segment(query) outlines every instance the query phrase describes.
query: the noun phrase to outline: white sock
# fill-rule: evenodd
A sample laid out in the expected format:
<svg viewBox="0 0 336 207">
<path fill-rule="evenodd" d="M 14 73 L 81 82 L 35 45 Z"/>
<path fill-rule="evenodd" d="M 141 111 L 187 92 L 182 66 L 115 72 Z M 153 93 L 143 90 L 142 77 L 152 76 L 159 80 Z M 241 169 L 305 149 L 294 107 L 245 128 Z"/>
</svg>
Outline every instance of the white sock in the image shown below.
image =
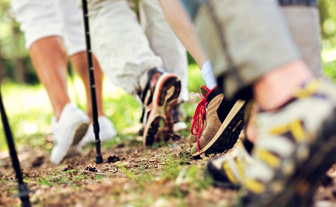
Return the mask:
<svg viewBox="0 0 336 207">
<path fill-rule="evenodd" d="M 210 90 L 217 86 L 217 82 L 216 81 L 213 73 L 212 66 L 209 60 L 202 66 L 202 68 L 201 73 L 204 80 L 207 86 Z"/>
</svg>

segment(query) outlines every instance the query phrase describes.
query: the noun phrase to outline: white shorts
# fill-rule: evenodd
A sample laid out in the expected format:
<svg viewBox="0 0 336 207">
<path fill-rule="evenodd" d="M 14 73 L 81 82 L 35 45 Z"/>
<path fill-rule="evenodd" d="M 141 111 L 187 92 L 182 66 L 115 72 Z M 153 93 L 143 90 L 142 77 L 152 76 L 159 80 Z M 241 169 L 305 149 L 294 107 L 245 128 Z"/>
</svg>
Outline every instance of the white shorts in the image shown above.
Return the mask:
<svg viewBox="0 0 336 207">
<path fill-rule="evenodd" d="M 20 29 L 24 32 L 26 43 L 26 48 L 29 49 L 34 42 L 42 38 L 50 36 L 59 36 L 63 38 L 68 52 L 70 56 L 76 53 L 86 50 L 82 12 L 78 7 L 73 0 L 12 0 L 11 6 L 17 20 L 21 25 Z"/>
</svg>

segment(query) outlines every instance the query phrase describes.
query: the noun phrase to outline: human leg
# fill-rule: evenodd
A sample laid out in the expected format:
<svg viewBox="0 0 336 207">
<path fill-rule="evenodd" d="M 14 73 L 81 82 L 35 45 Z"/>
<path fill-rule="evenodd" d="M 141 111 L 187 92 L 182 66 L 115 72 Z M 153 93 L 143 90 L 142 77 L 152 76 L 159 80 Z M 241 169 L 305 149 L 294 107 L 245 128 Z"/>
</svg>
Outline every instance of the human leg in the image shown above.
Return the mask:
<svg viewBox="0 0 336 207">
<path fill-rule="evenodd" d="M 63 42 L 62 38 L 57 36 L 52 36 L 50 37 L 46 37 L 35 42 L 32 45 L 29 52 L 35 69 L 40 80 L 45 87 L 54 110 L 55 115 L 58 120 L 65 105 L 69 103 L 70 99 L 68 95 L 66 82 L 67 70 L 67 60 L 68 60 L 65 48 Z M 55 87 L 56 84 L 59 87 Z"/>
<path fill-rule="evenodd" d="M 10 3 L 18 22 L 21 23 L 20 28 L 24 32 L 26 41 L 26 46 L 30 54 L 36 71 L 42 83 L 46 88 L 57 119 L 59 118 L 63 108 L 70 100 L 67 93 L 66 82 L 66 74 L 67 56 L 62 37 L 63 36 L 62 29 L 62 24 L 61 17 L 57 9 L 58 0 L 46 1 L 40 1 L 33 4 L 27 0 L 21 1 L 15 0 Z M 53 55 L 53 51 L 50 49 L 49 45 L 55 48 L 56 55 Z M 60 85 L 57 88 L 53 85 Z M 57 61 L 56 65 L 53 61 Z"/>
<path fill-rule="evenodd" d="M 216 67 L 221 68 L 227 68 L 226 65 L 231 64 L 230 67 L 232 70 L 232 65 L 233 64 L 229 63 L 231 59 L 230 55 L 223 53 L 222 49 L 217 46 L 220 45 L 227 44 L 220 39 L 215 36 L 214 38 L 212 37 L 209 38 L 205 33 L 204 31 L 210 31 L 214 28 L 216 28 L 216 26 L 213 22 L 209 24 L 202 24 L 207 26 L 200 29 L 198 26 L 197 30 L 202 30 L 198 32 L 203 32 L 204 37 L 203 44 L 206 44 L 205 45 L 205 49 L 209 49 L 210 50 L 208 54 L 208 55 L 214 59 L 211 60 L 212 62 L 215 70 Z M 218 132 L 218 135 L 213 138 L 214 139 L 220 140 L 220 138 L 226 137 L 228 136 L 224 136 L 225 131 Z M 219 54 L 223 54 L 224 58 L 217 58 L 215 60 L 214 57 L 219 57 Z M 239 34 L 232 34 L 232 38 L 239 37 Z M 206 143 L 211 143 L 212 143 L 212 139 L 207 139 Z M 205 13 L 209 11 L 205 9 L 204 9 L 199 12 L 203 12 Z M 242 31 L 242 36 L 247 37 L 249 35 L 247 35 L 243 32 Z M 248 77 L 251 77 L 256 74 L 249 74 Z M 202 146 L 206 149 L 208 144 L 207 144 Z M 195 152 L 197 152 L 196 147 L 193 147 Z M 227 98 L 228 96 L 229 98 L 230 94 L 225 94 Z M 232 84 L 228 84 L 231 88 L 234 83 Z M 205 21 L 204 19 L 200 19 L 199 21 Z M 207 16 L 211 19 L 211 15 Z M 233 127 L 234 131 L 237 128 Z M 199 19 L 196 19 L 196 26 L 197 24 L 197 20 Z M 193 18 L 198 18 L 194 16 L 193 16 Z M 241 21 L 246 21 L 242 19 L 241 19 Z M 243 23 L 239 24 L 243 26 Z M 208 42 L 210 44 L 206 45 Z M 238 112 L 242 110 L 237 110 Z M 236 52 L 238 53 L 242 52 L 240 51 L 241 52 Z M 236 80 L 235 83 L 237 83 Z M 228 106 L 228 104 L 225 105 Z M 240 48 L 242 47 L 237 47 Z M 226 127 L 229 128 L 231 127 Z"/>
<path fill-rule="evenodd" d="M 294 2 L 290 1 L 282 2 L 284 1 L 279 1 L 282 10 L 289 26 L 290 31 L 305 63 L 312 69 L 314 76 L 320 76 L 322 72 L 320 54 L 320 45 L 318 16 L 316 7 L 317 1 L 303 0 Z M 251 159 L 249 153 L 230 153 L 217 159 L 211 160 L 206 167 L 207 175 L 215 177 L 214 183 L 226 183 L 223 185 L 228 185 L 237 181 L 243 181 L 237 169 L 239 165 L 238 161 L 231 162 L 227 161 L 232 157 L 236 157 L 240 154 L 246 155 L 236 159 Z M 246 147 L 238 149 L 244 152 L 246 149 L 250 154 L 257 137 L 257 127 L 255 121 L 255 117 L 259 107 L 254 103 L 251 114 L 245 114 L 249 119 L 245 133 L 246 136 L 243 142 Z M 227 174 L 232 174 L 233 179 L 228 178 Z M 225 165 L 230 165 L 227 169 L 222 168 Z M 288 74 L 284 76 L 287 78 Z M 303 76 L 307 74 L 302 74 Z"/>
<path fill-rule="evenodd" d="M 141 25 L 148 39 L 150 46 L 154 53 L 162 58 L 163 62 L 163 68 L 168 72 L 176 74 L 181 80 L 182 87 L 179 99 L 179 102 L 183 102 L 188 101 L 189 97 L 187 85 L 188 85 L 188 66 L 186 52 L 184 47 L 169 26 L 166 20 L 159 3 L 155 0 L 140 0 L 140 17 Z"/>
<path fill-rule="evenodd" d="M 61 162 L 70 149 L 70 147 L 78 144 L 85 134 L 89 123 L 89 118 L 78 108 L 71 104 L 67 91 L 66 80 L 67 68 L 66 68 L 68 59 L 63 41 L 62 24 L 61 17 L 58 8 L 58 1 L 39 1 L 35 2 L 27 1 L 12 1 L 12 7 L 17 19 L 21 24 L 21 28 L 25 34 L 26 41 L 26 45 L 28 49 L 35 69 L 42 84 L 45 86 L 54 110 L 55 115 L 52 119 L 52 128 L 54 144 L 50 159 L 53 163 L 57 164 Z"/>
<path fill-rule="evenodd" d="M 64 27 L 64 31 L 65 41 L 68 51 L 68 55 L 71 57 L 72 63 L 77 72 L 81 78 L 85 88 L 86 96 L 86 112 L 92 122 L 92 107 L 91 92 L 90 79 L 88 69 L 88 63 L 87 59 L 85 38 L 83 20 L 83 15 L 81 11 L 75 4 L 73 1 L 65 0 L 60 0 L 59 4 L 62 14 L 62 18 Z M 117 134 L 112 122 L 104 115 L 103 107 L 102 92 L 103 73 L 100 66 L 98 61 L 93 54 L 93 61 L 95 82 L 96 102 L 97 109 L 98 121 L 100 129 L 99 137 L 101 141 L 106 141 L 112 138 Z M 90 142 L 95 142 L 95 136 L 93 132 L 93 128 L 91 123 L 88 130 L 83 140 L 79 143 L 80 148 Z"/>
<path fill-rule="evenodd" d="M 160 56 L 163 62 L 163 67 L 166 71 L 177 75 L 181 81 L 181 90 L 177 105 L 173 110 L 173 119 L 170 120 L 174 123 L 165 123 L 165 125 L 169 125 L 173 124 L 174 131 L 178 131 L 186 129 L 187 125 L 182 121 L 182 117 L 184 113 L 182 106 L 183 102 L 188 101 L 189 97 L 188 86 L 188 69 L 187 58 L 185 49 L 181 43 L 171 29 L 168 24 L 159 5 L 158 1 L 148 0 L 140 0 L 139 5 L 140 17 L 141 25 L 147 38 L 151 48 L 156 55 Z M 165 120 L 167 121 L 171 119 Z"/>
<path fill-rule="evenodd" d="M 198 126 L 203 126 L 202 130 L 194 128 L 191 132 L 200 135 L 204 129 L 204 132 L 199 140 L 201 140 L 200 145 L 194 145 L 191 153 L 195 156 L 199 155 L 196 149 L 203 148 L 204 152 L 213 146 L 216 143 L 210 141 L 218 140 L 218 135 L 214 140 L 213 138 L 221 125 L 216 123 L 222 123 L 226 117 L 217 117 L 217 111 L 222 111 L 218 108 L 228 108 L 228 112 L 234 105 L 234 103 L 227 103 L 227 102 L 222 93 L 215 93 L 219 90 L 214 90 L 217 84 L 215 80 L 210 62 L 207 59 L 203 52 L 195 34 L 189 18 L 183 11 L 183 8 L 179 2 L 175 0 L 169 1 L 162 0 L 160 3 L 165 16 L 172 29 L 184 45 L 194 57 L 201 69 L 203 77 L 208 87 L 202 87 L 201 89 L 205 101 L 210 103 L 214 94 L 218 95 L 217 99 L 221 101 L 214 101 L 208 105 L 208 112 L 212 111 L 213 119 L 207 120 L 212 123 L 207 125 L 207 124 L 201 120 L 196 120 L 203 123 Z M 192 134 L 188 137 L 188 142 L 191 144 L 197 141 L 197 136 L 198 135 Z M 234 133 L 233 140 L 236 140 L 240 130 Z M 194 118 L 198 119 L 199 114 L 195 114 Z M 221 147 L 216 147 L 216 151 L 221 150 Z M 237 109 L 234 113 L 236 114 L 241 110 Z M 239 117 L 236 122 L 240 123 Z M 232 117 L 231 122 L 235 122 Z M 234 125 L 232 128 L 237 129 Z M 207 93 L 203 93 L 205 90 Z M 240 129 L 240 126 L 236 127 Z M 228 126 L 223 128 L 228 128 Z M 232 144 L 227 144 L 228 146 Z"/>
<path fill-rule="evenodd" d="M 201 70 L 203 78 L 207 86 L 210 90 L 214 88 L 217 84 L 212 71 L 212 67 L 210 62 L 204 53 L 195 32 L 191 21 L 187 14 L 184 11 L 184 9 L 178 0 L 169 0 L 171 1 L 163 0 L 159 0 L 162 10 L 169 25 L 185 47 L 195 60 Z"/>
<path fill-rule="evenodd" d="M 91 21 L 93 50 L 102 66 L 103 71 L 112 82 L 125 90 L 130 94 L 139 96 L 145 108 L 144 125 L 144 143 L 151 144 L 162 130 L 159 124 L 159 119 L 167 119 L 171 118 L 171 108 L 175 106 L 176 100 L 175 93 L 179 94 L 180 88 L 180 79 L 175 75 L 169 74 L 159 69 L 163 65 L 161 58 L 152 51 L 149 43 L 145 34 L 137 21 L 136 16 L 129 6 L 126 1 L 104 1 L 98 9 L 92 11 Z M 169 128 L 168 132 L 171 133 Z"/>
<path fill-rule="evenodd" d="M 85 89 L 87 100 L 87 107 L 86 112 L 87 114 L 90 118 L 92 121 L 92 111 L 90 90 L 89 75 L 88 71 L 87 62 L 86 52 L 83 51 L 75 54 L 71 56 L 72 61 L 77 72 L 81 78 L 83 82 Z M 102 89 L 103 73 L 96 58 L 93 56 L 94 69 L 96 97 L 97 103 L 97 108 L 98 116 L 104 116 L 103 108 L 102 93 Z"/>
<path fill-rule="evenodd" d="M 320 38 L 320 30 L 319 17 L 317 7 L 317 0 L 287 1 L 279 0 L 280 6 L 289 27 L 291 33 L 302 57 L 302 59 L 312 71 L 314 76 L 321 76 L 323 72 L 322 71 L 322 67 L 320 53 L 321 49 Z M 254 142 L 256 137 L 254 131 L 256 130 L 252 127 L 253 125 L 253 115 L 250 119 L 251 124 L 248 124 L 246 128 L 246 134 L 248 139 L 252 142 Z"/>
<path fill-rule="evenodd" d="M 162 10 L 169 25 L 180 40 L 195 60 L 199 67 L 201 68 L 208 60 L 202 49 L 197 37 L 193 29 L 193 25 L 190 19 L 184 11 L 184 9 L 178 1 L 174 0 L 170 1 L 164 0 L 160 0 L 159 2 L 161 6 Z"/>
<path fill-rule="evenodd" d="M 250 49 L 250 56 L 255 51 L 252 47 L 257 46 L 258 39 L 268 45 L 269 54 L 281 56 L 278 60 L 280 64 L 272 66 L 272 71 L 264 71 L 259 78 L 252 82 L 253 96 L 260 97 L 255 100 L 270 111 L 264 110 L 257 113 L 258 133 L 258 138 L 252 153 L 255 163 L 251 166 L 247 166 L 249 174 L 245 174 L 244 181 L 248 194 L 242 198 L 241 206 L 296 206 L 307 205 L 310 201 L 313 190 L 316 186 L 318 178 L 336 161 L 331 158 L 335 149 L 333 137 L 335 133 L 332 126 L 335 121 L 335 89 L 333 85 L 321 80 L 310 81 L 312 74 L 307 66 L 295 56 L 296 52 L 289 47 L 283 48 L 277 44 L 267 43 L 260 30 L 258 36 L 249 35 L 253 40 L 250 46 L 243 44 Z M 267 15 L 268 19 L 261 19 L 254 24 L 253 22 L 257 16 L 276 7 L 260 7 L 262 3 L 267 4 L 271 1 L 264 1 L 257 5 L 264 10 L 256 13 L 251 11 L 253 18 L 249 20 L 248 24 L 241 24 L 235 23 L 237 27 L 231 25 L 238 19 L 234 18 L 225 19 L 224 15 L 215 20 L 222 28 L 218 36 L 230 41 L 221 48 L 230 55 L 225 57 L 236 67 L 242 61 L 251 66 L 256 59 L 242 58 L 235 55 L 235 39 L 229 34 L 231 29 L 237 29 L 241 26 L 261 24 L 271 38 L 278 39 L 274 42 L 285 41 L 287 45 L 292 44 L 286 33 L 286 28 L 279 22 L 269 23 L 280 18 L 280 14 L 273 9 L 272 15 Z M 275 92 L 281 87 L 285 91 L 274 104 L 271 99 L 266 103 L 267 92 L 260 90 L 260 84 L 264 84 L 265 78 L 272 82 L 272 86 L 266 84 L 262 87 L 268 87 Z M 226 74 L 221 74 L 220 77 L 230 81 L 229 75 L 234 77 L 240 86 L 244 85 L 246 77 L 233 69 Z M 266 27 L 278 24 L 277 32 L 280 36 L 270 33 Z M 291 77 L 279 83 L 277 79 L 282 77 L 286 74 L 292 76 L 300 75 L 302 77 Z M 235 95 L 247 94 L 243 87 L 236 91 Z M 216 8 L 227 8 L 223 5 L 219 6 L 223 2 L 213 1 L 217 3 Z M 238 6 L 239 2 L 235 1 L 235 4 L 230 3 L 232 11 L 232 5 Z M 264 64 L 269 64 L 271 59 L 265 59 Z M 259 9 L 250 5 L 250 10 Z M 247 30 L 258 30 L 257 26 Z M 294 59 L 288 58 L 288 54 L 292 54 Z M 241 1 L 246 5 L 249 1 Z M 292 87 L 284 86 L 284 82 Z M 281 59 L 287 56 L 288 60 Z M 278 77 L 272 80 L 273 75 Z M 245 67 L 239 67 L 239 71 Z M 260 99 L 261 95 L 265 100 Z M 207 19 L 203 15 L 203 20 Z M 237 16 L 239 12 L 235 11 Z M 230 19 L 230 22 L 224 20 Z"/>
</svg>

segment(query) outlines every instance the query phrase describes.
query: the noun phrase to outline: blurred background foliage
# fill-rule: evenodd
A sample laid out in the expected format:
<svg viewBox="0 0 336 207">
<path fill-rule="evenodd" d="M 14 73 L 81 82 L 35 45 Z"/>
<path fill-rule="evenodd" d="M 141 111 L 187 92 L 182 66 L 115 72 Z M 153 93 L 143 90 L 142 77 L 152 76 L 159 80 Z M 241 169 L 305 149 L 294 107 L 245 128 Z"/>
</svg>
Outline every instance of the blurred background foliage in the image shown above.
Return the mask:
<svg viewBox="0 0 336 207">
<path fill-rule="evenodd" d="M 7 111 L 14 136 L 18 143 L 27 143 L 27 139 L 31 140 L 28 143 L 33 146 L 50 145 L 50 139 L 46 138 L 51 134 L 50 122 L 53 112 L 47 95 L 43 87 L 38 80 L 31 63 L 28 52 L 25 47 L 24 37 L 20 29 L 19 24 L 15 21 L 14 16 L 10 9 L 10 0 L 0 0 L 0 75 L 1 91 L 3 94 Z M 130 132 L 135 132 L 140 127 L 138 121 L 141 115 L 140 106 L 132 97 L 128 95 L 121 89 L 112 85 L 109 81 L 104 80 L 104 100 L 106 116 L 112 120 L 118 132 L 115 142 L 129 136 Z M 336 81 L 336 0 L 319 0 L 322 46 L 322 57 L 324 70 L 329 77 Z M 73 102 L 84 110 L 86 105 L 85 100 L 85 92 L 80 80 L 76 74 L 71 72 L 68 80 L 69 94 Z M 199 69 L 189 54 L 189 80 L 188 87 L 191 92 L 197 92 L 203 83 Z M 193 100 L 183 106 L 186 112 L 187 116 L 191 117 L 197 104 L 197 100 Z M 0 152 L 6 148 L 4 137 L 2 130 L 2 124 L 0 124 Z M 128 0 L 133 1 L 135 10 L 138 8 L 137 0 Z M 46 141 L 49 140 L 49 145 Z"/>
<path fill-rule="evenodd" d="M 321 25 L 321 31 L 323 42 L 323 47 L 324 49 L 328 49 L 335 48 L 336 46 L 336 1 L 334 0 L 319 0 L 320 21 Z"/>
</svg>

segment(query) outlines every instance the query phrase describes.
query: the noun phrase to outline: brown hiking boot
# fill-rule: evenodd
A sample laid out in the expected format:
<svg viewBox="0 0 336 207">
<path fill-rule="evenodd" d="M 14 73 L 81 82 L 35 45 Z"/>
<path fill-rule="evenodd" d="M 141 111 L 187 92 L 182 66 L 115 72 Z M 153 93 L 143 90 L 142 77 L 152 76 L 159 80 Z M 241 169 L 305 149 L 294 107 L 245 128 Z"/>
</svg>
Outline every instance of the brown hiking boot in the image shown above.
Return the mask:
<svg viewBox="0 0 336 207">
<path fill-rule="evenodd" d="M 187 142 L 190 147 L 191 147 L 197 143 L 198 132 L 194 132 L 196 133 L 194 135 L 193 127 L 192 125 L 191 132 L 191 133 L 188 137 Z M 198 108 L 199 108 L 201 104 L 203 108 L 204 106 L 202 105 L 206 104 L 203 100 L 210 91 L 211 90 L 204 86 L 203 85 L 200 89 L 202 98 L 202 100 L 197 107 Z M 195 118 L 197 119 L 202 117 L 196 117 L 200 115 L 198 114 L 196 114 L 197 108 L 194 115 L 194 120 Z M 200 120 L 205 122 L 204 125 L 206 124 L 206 119 L 204 119 Z M 193 126 L 194 124 L 195 120 L 194 122 L 193 120 Z M 198 131 L 197 128 L 196 131 Z M 202 133 L 201 131 L 200 134 Z"/>
<path fill-rule="evenodd" d="M 191 130 L 191 134 L 188 138 L 188 142 L 190 145 L 193 141 L 193 147 L 191 152 L 193 156 L 198 149 L 197 145 L 201 148 L 207 144 L 215 135 L 222 124 L 220 120 L 217 115 L 217 110 L 221 103 L 224 97 L 223 93 L 218 90 L 217 87 L 210 91 L 207 87 L 203 86 L 201 88 L 202 100 L 197 107 L 195 113 L 193 121 Z"/>
<path fill-rule="evenodd" d="M 189 144 L 196 138 L 191 135 L 197 136 L 196 141 L 197 143 L 193 145 L 191 152 L 192 156 L 196 157 L 205 152 L 210 153 L 223 152 L 229 149 L 231 149 L 236 142 L 244 125 L 244 117 L 245 101 L 242 100 L 232 101 L 225 100 L 224 96 L 217 87 L 211 91 L 203 85 L 201 91 L 204 98 L 203 99 L 198 106 L 195 113 L 191 132 L 192 132 L 188 139 Z"/>
<path fill-rule="evenodd" d="M 197 135 L 190 134 L 188 137 L 187 142 L 188 146 L 191 147 L 196 143 L 197 143 Z"/>
</svg>

